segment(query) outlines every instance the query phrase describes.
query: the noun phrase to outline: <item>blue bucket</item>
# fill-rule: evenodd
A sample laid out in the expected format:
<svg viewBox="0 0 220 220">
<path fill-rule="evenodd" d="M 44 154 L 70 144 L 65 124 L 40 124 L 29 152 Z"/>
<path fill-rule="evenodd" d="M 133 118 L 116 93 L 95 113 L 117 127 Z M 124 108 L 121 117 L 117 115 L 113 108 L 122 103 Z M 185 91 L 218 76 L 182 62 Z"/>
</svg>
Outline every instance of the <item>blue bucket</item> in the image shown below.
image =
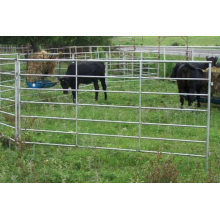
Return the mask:
<svg viewBox="0 0 220 220">
<path fill-rule="evenodd" d="M 212 103 L 216 104 L 220 104 L 220 98 L 213 98 L 212 101 Z"/>
<path fill-rule="evenodd" d="M 220 104 L 220 98 L 211 97 L 213 98 L 211 98 L 211 103 L 216 104 Z M 207 97 L 201 97 L 200 100 L 202 103 L 207 103 L 208 101 Z"/>
<path fill-rule="evenodd" d="M 30 88 L 49 88 L 54 86 L 58 83 L 57 82 L 53 82 L 46 80 L 38 80 L 40 81 L 32 82 L 26 82 L 27 86 Z"/>
</svg>

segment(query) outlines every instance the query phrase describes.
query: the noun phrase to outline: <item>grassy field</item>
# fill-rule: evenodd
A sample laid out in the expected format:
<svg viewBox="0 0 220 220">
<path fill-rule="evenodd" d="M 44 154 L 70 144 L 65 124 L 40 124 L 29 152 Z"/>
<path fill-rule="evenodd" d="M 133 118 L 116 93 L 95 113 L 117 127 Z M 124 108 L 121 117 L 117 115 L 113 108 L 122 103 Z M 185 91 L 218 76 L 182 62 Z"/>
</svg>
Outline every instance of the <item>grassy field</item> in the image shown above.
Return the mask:
<svg viewBox="0 0 220 220">
<path fill-rule="evenodd" d="M 1 137 L 2 143 L 0 147 L 0 182 L 220 182 L 219 139 L 220 120 L 219 113 L 219 106 L 212 105 L 210 137 L 210 151 L 209 172 L 205 172 L 205 158 L 190 158 L 181 156 L 161 155 L 160 151 L 199 154 L 205 155 L 205 144 L 148 140 L 141 140 L 141 150 L 158 151 L 158 154 L 150 154 L 134 152 L 120 152 L 116 151 L 53 146 L 34 145 L 22 145 L 16 150 L 12 143 L 9 147 L 7 138 Z M 22 118 L 20 126 L 24 129 L 39 129 L 39 132 L 23 131 L 21 140 L 51 143 L 75 144 L 75 121 L 28 118 Z M 46 102 L 54 102 L 54 105 L 42 104 L 29 104 L 23 103 L 21 107 L 21 115 L 48 116 L 52 117 L 75 118 L 75 105 L 60 105 L 56 102 L 72 103 L 71 94 L 64 96 L 61 91 L 48 93 L 31 91 L 27 97 L 27 90 L 22 90 L 21 97 L 22 101 L 42 100 Z M 141 114 L 141 122 L 181 124 L 206 125 L 206 113 L 200 112 L 185 112 L 152 110 L 142 109 Z M 78 118 L 138 122 L 139 120 L 139 109 L 133 109 L 79 106 L 78 111 Z M 205 140 L 206 133 L 204 128 L 177 128 L 168 126 L 142 125 L 141 133 L 142 137 L 158 137 L 180 139 Z M 138 124 L 126 124 L 95 122 L 78 121 L 78 132 L 115 135 L 137 136 L 139 131 Z M 78 145 L 85 146 L 99 146 L 113 148 L 130 149 L 134 150 L 138 149 L 138 139 L 132 138 L 107 137 L 83 135 L 78 135 Z M 79 103 L 98 104 L 138 106 L 139 100 L 138 94 L 108 93 L 109 100 L 105 102 L 101 91 L 98 103 L 94 101 L 94 92 L 79 92 Z M 143 94 L 141 98 L 142 106 L 167 107 L 179 108 L 179 96 L 153 95 Z M 177 92 L 177 86 L 174 82 L 146 80 L 142 82 L 142 91 Z M 139 91 L 139 81 L 123 81 L 121 82 L 108 82 L 109 90 L 116 91 Z M 0 118 L 1 122 L 14 126 L 14 117 L 1 113 Z M 10 137 L 14 138 L 14 130 L 0 125 L 0 131 Z M 64 134 L 56 133 L 46 133 L 40 130 L 51 130 L 68 132 Z M 2 101 L 2 110 L 10 101 Z M 14 112 L 14 107 L 5 109 L 10 112 Z M 12 97 L 13 93 L 8 92 L 5 97 Z M 202 109 L 206 109 L 206 104 L 202 104 Z M 86 89 L 93 89 L 92 85 Z M 21 86 L 25 87 L 24 81 Z"/>
<path fill-rule="evenodd" d="M 135 40 L 135 44 L 138 45 L 146 45 L 157 46 L 158 44 L 158 37 L 156 36 L 119 36 L 117 37 L 113 37 L 112 42 L 113 45 L 133 45 L 134 43 L 134 38 Z M 189 36 L 188 39 L 189 46 L 220 46 L 220 36 Z M 173 45 L 178 46 L 185 46 L 186 44 L 186 42 L 180 37 L 167 37 L 166 39 L 162 41 L 161 45 L 164 46 L 169 46 Z"/>
<path fill-rule="evenodd" d="M 158 154 L 79 148 L 42 145 L 22 145 L 16 148 L 6 137 L 2 136 L 0 146 L 0 182 L 127 182 L 220 182 L 219 138 L 220 120 L 219 114 L 220 106 L 212 104 L 211 113 L 210 136 L 210 146 L 209 171 L 205 172 L 205 158 L 199 158 L 167 155 L 163 155 L 159 152 L 168 152 L 185 153 L 205 155 L 205 144 L 149 140 L 141 139 L 141 150 L 156 151 Z M 83 106 L 78 106 L 78 119 L 126 121 L 136 122 L 132 124 L 83 121 L 78 121 L 78 132 L 87 133 L 132 136 L 139 136 L 139 109 L 127 108 L 118 108 Z M 22 129 L 38 129 L 38 132 L 22 131 L 22 140 L 33 142 L 39 142 L 72 145 L 76 144 L 76 125 L 75 121 L 38 118 L 24 118 L 20 119 Z M 21 107 L 21 116 L 41 116 L 71 118 L 75 118 L 76 109 L 74 105 L 68 105 L 72 100 L 71 94 L 64 96 L 61 91 L 51 92 L 50 93 L 21 90 L 21 101 L 32 101 L 55 102 L 51 105 L 23 103 Z M 94 92 L 79 92 L 78 101 L 82 104 L 89 104 L 131 106 L 139 106 L 139 95 L 118 93 L 116 91 L 139 91 L 139 82 L 123 80 L 119 81 L 108 82 L 108 89 L 116 92 L 108 94 L 108 101 L 104 101 L 104 94 L 100 91 L 98 103 L 94 101 Z M 206 113 L 200 112 L 187 112 L 169 111 L 142 109 L 141 114 L 141 121 L 151 123 L 206 125 Z M 142 124 L 141 137 L 147 137 L 198 140 L 206 140 L 206 132 L 204 128 L 179 128 L 168 126 L 146 125 Z M 136 150 L 139 145 L 139 140 L 135 138 L 110 137 L 83 135 L 78 135 L 78 145 Z M 141 99 L 142 106 L 180 108 L 179 96 L 157 95 L 142 94 Z M 159 92 L 177 92 L 177 87 L 175 83 L 167 81 L 143 80 L 142 85 L 142 91 Z M 15 117 L 0 112 L 0 122 L 15 126 Z M 14 139 L 14 129 L 0 125 L 0 132 Z M 14 106 L 10 107 L 5 106 L 12 104 L 10 100 L 3 100 L 1 104 L 1 110 L 14 113 Z M 14 71 L 14 65 L 2 65 L 2 71 Z M 1 94 L 3 98 L 13 98 L 14 91 Z M 166 66 L 167 77 L 172 71 L 173 63 Z M 61 131 L 66 133 L 47 133 L 41 130 Z M 167 56 L 167 59 L 184 59 L 184 57 Z M 206 104 L 202 103 L 202 109 L 206 109 Z M 21 67 L 24 71 L 26 66 L 22 63 Z M 22 81 L 22 87 L 26 87 L 25 81 Z M 64 74 L 66 66 L 64 64 L 62 72 Z M 163 65 L 161 65 L 161 73 L 163 76 Z M 94 89 L 92 85 L 85 89 Z M 59 106 L 58 102 L 67 103 Z M 4 85 L 12 85 L 10 82 Z M 61 88 L 58 84 L 55 88 Z"/>
</svg>

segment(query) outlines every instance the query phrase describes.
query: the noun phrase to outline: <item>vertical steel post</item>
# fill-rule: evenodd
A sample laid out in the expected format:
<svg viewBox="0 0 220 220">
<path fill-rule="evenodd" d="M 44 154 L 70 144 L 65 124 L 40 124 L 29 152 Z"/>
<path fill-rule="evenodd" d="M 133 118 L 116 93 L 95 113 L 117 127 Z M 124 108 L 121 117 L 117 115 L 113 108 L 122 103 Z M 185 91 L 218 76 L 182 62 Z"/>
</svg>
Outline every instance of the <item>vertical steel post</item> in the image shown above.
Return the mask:
<svg viewBox="0 0 220 220">
<path fill-rule="evenodd" d="M 77 47 L 75 45 L 75 53 L 77 53 Z"/>
<path fill-rule="evenodd" d="M 159 35 L 158 40 L 158 60 L 160 60 L 160 56 L 161 42 L 162 41 Z M 158 63 L 157 66 L 158 67 L 157 74 L 159 78 L 160 76 L 160 63 Z"/>
<path fill-rule="evenodd" d="M 19 62 L 17 58 L 17 60 L 15 60 L 15 139 L 16 143 L 20 140 L 21 136 L 20 130 L 20 60 Z"/>
<path fill-rule="evenodd" d="M 192 61 L 194 61 L 194 50 L 195 49 L 191 48 L 191 53 Z"/>
<path fill-rule="evenodd" d="M 108 57 L 111 58 L 111 47 L 109 45 Z"/>
<path fill-rule="evenodd" d="M 108 60 L 107 62 L 108 58 L 108 54 L 106 51 L 105 56 L 106 60 L 105 65 L 105 74 L 106 78 L 105 76 L 105 81 L 108 88 Z"/>
<path fill-rule="evenodd" d="M 139 69 L 140 67 L 139 72 L 140 70 L 139 75 L 139 142 L 138 151 L 142 150 L 141 149 L 141 128 L 142 130 L 141 121 L 141 116 L 142 118 L 141 111 L 142 111 L 141 107 L 142 105 L 141 100 L 142 84 L 142 58 L 141 56 L 141 60 L 139 64 L 140 65 Z"/>
<path fill-rule="evenodd" d="M 75 106 L 76 110 L 75 108 L 76 112 L 75 110 L 76 113 L 75 118 L 76 128 L 75 126 L 76 134 L 76 147 L 78 144 L 78 70 L 77 63 L 78 65 L 77 59 L 75 63 L 76 65 L 76 72 L 75 76 L 76 74 L 76 80 L 75 78 L 76 83 L 75 88 L 75 95 L 76 93 L 75 98 L 75 104 L 76 104 Z"/>
<path fill-rule="evenodd" d="M 123 71 L 124 81 L 125 83 L 125 60 L 124 62 L 125 58 L 125 53 L 123 51 Z"/>
<path fill-rule="evenodd" d="M 99 47 L 97 47 L 97 50 L 98 54 L 97 52 L 98 56 L 98 60 L 99 58 Z"/>
<path fill-rule="evenodd" d="M 151 74 L 150 70 L 150 66 L 148 61 L 148 69 L 147 67 L 148 72 L 146 73 Z M 148 60 L 151 59 L 150 56 L 150 50 L 148 53 Z"/>
<path fill-rule="evenodd" d="M 143 52 L 141 52 L 140 57 L 141 62 L 143 59 Z M 144 71 L 143 70 L 142 68 L 142 75 Z"/>
<path fill-rule="evenodd" d="M 17 101 L 18 103 L 17 96 L 18 96 L 17 91 L 18 93 L 17 88 L 17 67 L 18 69 L 17 65 L 17 61 L 15 59 L 15 64 L 14 64 L 15 66 L 15 70 L 14 75 L 15 73 L 14 77 L 15 81 L 15 142 L 17 142 L 18 130 L 17 116 L 18 114 L 18 108 Z"/>
<path fill-rule="evenodd" d="M 211 63 L 209 63 L 209 68 L 208 83 L 208 102 L 207 109 L 208 107 L 207 112 L 207 130 L 206 145 L 206 171 L 208 171 L 208 166 L 209 150 L 209 137 L 210 121 L 210 113 L 211 97 Z"/>
<path fill-rule="evenodd" d="M 21 72 L 20 65 L 21 67 L 20 62 L 19 60 L 18 63 L 18 137 L 21 142 L 21 116 L 20 118 L 21 112 L 21 94 L 20 96 L 21 89 L 20 91 L 21 85 L 20 85 L 21 83 L 21 75 L 20 77 Z M 18 54 L 17 59 L 20 58 L 20 54 L 19 56 Z"/>
<path fill-rule="evenodd" d="M 71 47 L 69 47 L 69 57 L 71 60 Z"/>
<path fill-rule="evenodd" d="M 166 76 L 166 62 L 164 62 L 164 75 L 164 79 Z M 164 57 L 164 61 L 166 60 L 166 49 L 164 47 L 164 54 L 163 52 Z"/>
<path fill-rule="evenodd" d="M 0 59 L 0 85 L 1 83 L 1 77 L 2 73 L 1 75 L 2 70 L 2 66 L 1 61 Z M 0 87 L 0 109 L 1 107 L 1 85 Z"/>
<path fill-rule="evenodd" d="M 108 57 L 111 61 L 111 47 L 109 47 L 109 53 Z M 110 61 L 109 66 L 110 64 L 110 70 L 112 70 L 112 63 Z"/>
<path fill-rule="evenodd" d="M 90 55 L 90 59 L 92 59 L 92 47 L 90 45 L 89 49 Z"/>
<path fill-rule="evenodd" d="M 134 75 L 134 62 L 132 62 L 132 74 L 132 78 Z M 132 54 L 132 61 L 134 60 L 134 51 Z"/>
</svg>

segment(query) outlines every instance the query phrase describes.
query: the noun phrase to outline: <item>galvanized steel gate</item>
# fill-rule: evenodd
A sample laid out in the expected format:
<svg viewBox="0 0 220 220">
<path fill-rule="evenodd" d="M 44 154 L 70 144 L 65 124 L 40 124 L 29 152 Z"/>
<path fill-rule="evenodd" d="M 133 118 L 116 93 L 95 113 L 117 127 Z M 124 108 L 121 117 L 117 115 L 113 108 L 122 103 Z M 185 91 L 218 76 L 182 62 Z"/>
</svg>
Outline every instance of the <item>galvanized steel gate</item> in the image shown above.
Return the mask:
<svg viewBox="0 0 220 220">
<path fill-rule="evenodd" d="M 139 73 L 132 76 L 114 76 L 108 75 L 110 63 L 111 64 L 115 62 L 120 63 L 122 60 L 116 60 L 106 59 L 102 60 L 106 65 L 106 81 L 123 79 L 125 84 L 127 80 L 135 80 L 139 83 L 139 87 L 138 91 L 120 91 L 107 89 L 109 94 L 116 93 L 131 94 L 138 95 L 138 105 L 125 105 L 103 104 L 88 104 L 79 102 L 77 91 L 79 91 L 76 88 L 76 99 L 75 103 L 59 102 L 55 102 L 42 100 L 35 101 L 25 100 L 25 96 L 21 96 L 21 92 L 23 94 L 34 90 L 21 85 L 23 78 L 25 78 L 28 74 L 21 72 L 21 63 L 32 61 L 37 62 L 41 61 L 72 62 L 78 63 L 87 61 L 92 62 L 98 62 L 101 60 L 96 60 L 58 59 L 54 60 L 15 59 L 0 58 L 0 62 L 7 60 L 14 62 L 15 68 L 15 72 L 1 72 L 1 75 L 9 75 L 14 76 L 14 86 L 6 86 L 1 80 L 0 87 L 0 94 L 4 94 L 9 90 L 15 90 L 14 97 L 4 98 L 1 96 L 1 102 L 5 100 L 14 103 L 14 113 L 6 110 L 1 109 L 0 113 L 15 117 L 15 125 L 11 126 L 4 122 L 0 122 L 0 125 L 4 127 L 8 127 L 14 130 L 15 138 L 9 137 L 11 141 L 35 145 L 47 145 L 58 146 L 81 147 L 126 151 L 142 152 L 151 153 L 158 153 L 158 151 L 151 150 L 142 148 L 142 140 L 183 142 L 190 143 L 200 143 L 206 145 L 205 153 L 204 155 L 170 152 L 162 152 L 160 153 L 184 156 L 202 157 L 206 159 L 206 169 L 208 169 L 209 145 L 210 110 L 211 90 L 211 63 L 209 62 L 209 75 L 209 79 L 177 79 L 180 80 L 204 80 L 208 82 L 208 94 L 201 94 L 207 97 L 208 100 L 207 109 L 194 109 L 188 108 L 184 109 L 176 108 L 148 106 L 143 106 L 142 95 L 165 95 L 169 96 L 178 95 L 181 93 L 148 91 L 142 91 L 142 82 L 145 80 L 175 80 L 170 78 L 159 77 L 143 76 L 143 64 L 179 63 L 177 62 L 185 63 L 190 61 L 169 61 L 147 60 L 124 60 L 122 61 L 128 63 L 138 63 L 139 67 Z M 207 113 L 207 121 L 206 125 L 195 125 L 183 124 L 146 122 L 142 121 L 142 114 L 143 110 L 150 110 L 155 111 L 159 110 L 164 111 L 199 112 Z M 160 137 L 142 136 L 143 126 L 148 125 L 164 126 L 181 128 L 201 128 L 206 129 L 206 140 L 177 139 Z M 82 107 L 89 107 L 104 108 L 106 107 L 112 109 L 116 108 L 125 109 L 135 109 L 138 113 L 138 121 L 120 120 L 107 120 L 82 118 L 79 114 Z M 81 122 L 93 122 L 107 123 L 134 125 L 138 126 L 138 135 L 106 134 L 90 132 L 80 132 L 78 124 Z M 24 106 L 25 104 L 38 105 L 42 105 L 75 106 L 75 117 L 46 116 L 42 115 L 23 114 L 22 104 Z M 138 140 L 138 146 L 134 148 L 121 148 L 111 147 L 80 145 L 78 139 L 81 136 L 105 137 L 117 139 L 118 138 L 126 138 Z M 29 118 L 36 119 L 62 120 L 75 122 L 75 131 L 49 130 L 43 129 L 23 128 L 21 121 Z M 71 144 L 44 142 L 45 141 L 40 142 L 23 139 L 22 134 L 25 132 L 58 134 L 69 134 L 75 136 L 75 143 Z M 60 86 L 59 88 L 41 89 L 33 89 L 37 92 L 39 90 L 46 92 L 56 93 L 63 90 Z M 97 90 L 79 89 L 80 92 L 93 92 Z M 54 75 L 51 77 L 63 77 L 66 75 Z M 191 63 L 202 63 L 197 61 L 198 62 L 191 61 Z M 181 95 L 191 95 L 187 93 L 183 93 Z M 190 94 L 195 96 L 198 94 Z M 87 76 L 79 76 L 82 77 L 89 77 Z M 77 71 L 77 64 L 76 66 L 76 73 Z M 76 75 L 76 82 L 78 80 Z"/>
</svg>

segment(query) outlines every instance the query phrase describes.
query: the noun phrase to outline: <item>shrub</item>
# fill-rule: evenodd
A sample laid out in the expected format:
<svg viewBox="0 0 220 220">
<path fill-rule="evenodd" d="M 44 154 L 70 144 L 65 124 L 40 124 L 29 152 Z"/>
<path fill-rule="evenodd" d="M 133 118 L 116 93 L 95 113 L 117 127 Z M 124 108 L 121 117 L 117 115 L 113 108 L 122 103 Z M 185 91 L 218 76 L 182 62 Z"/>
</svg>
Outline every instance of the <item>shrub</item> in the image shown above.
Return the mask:
<svg viewBox="0 0 220 220">
<path fill-rule="evenodd" d="M 172 46 L 179 46 L 181 45 L 177 42 L 175 42 L 170 45 Z"/>
</svg>

